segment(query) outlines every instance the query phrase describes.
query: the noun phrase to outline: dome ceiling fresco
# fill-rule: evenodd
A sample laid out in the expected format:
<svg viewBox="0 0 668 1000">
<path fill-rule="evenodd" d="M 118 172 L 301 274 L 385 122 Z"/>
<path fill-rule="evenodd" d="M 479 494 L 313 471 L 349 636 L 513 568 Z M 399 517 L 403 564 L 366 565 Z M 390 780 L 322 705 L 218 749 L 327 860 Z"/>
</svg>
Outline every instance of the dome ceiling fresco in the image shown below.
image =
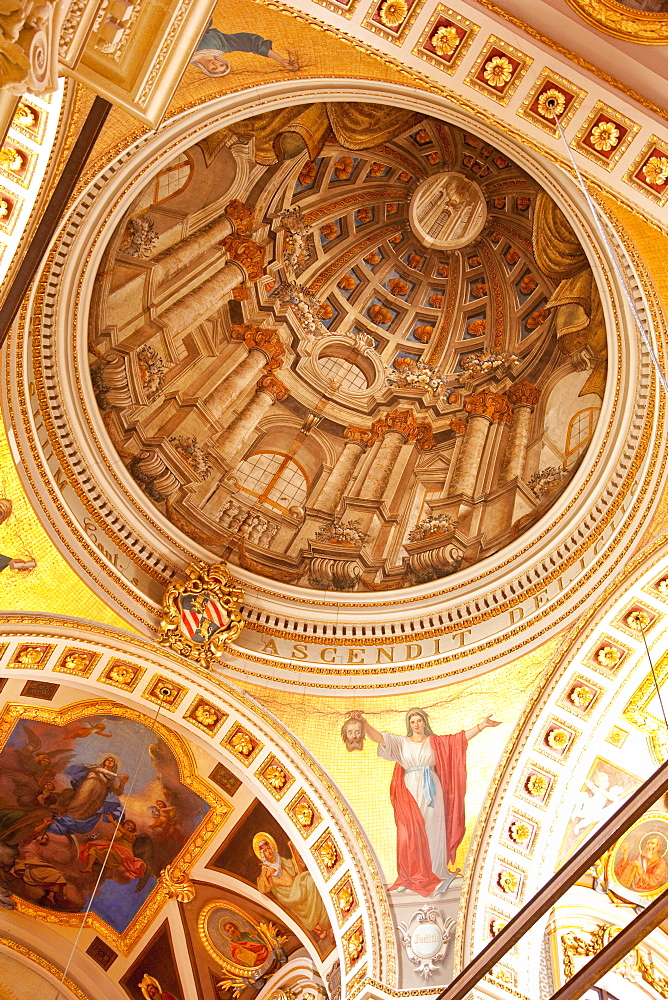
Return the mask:
<svg viewBox="0 0 668 1000">
<path fill-rule="evenodd" d="M 375 105 L 372 116 L 356 113 L 361 106 L 316 104 L 249 119 L 203 140 L 171 161 L 138 197 L 108 247 L 97 278 L 89 326 L 90 376 L 109 438 L 143 495 L 179 530 L 220 558 L 273 580 L 319 590 L 368 592 L 392 590 L 436 580 L 472 566 L 528 532 L 565 489 L 586 454 L 600 411 L 606 380 L 606 337 L 599 294 L 584 251 L 561 210 L 523 169 L 481 138 L 436 120 Z"/>
</svg>

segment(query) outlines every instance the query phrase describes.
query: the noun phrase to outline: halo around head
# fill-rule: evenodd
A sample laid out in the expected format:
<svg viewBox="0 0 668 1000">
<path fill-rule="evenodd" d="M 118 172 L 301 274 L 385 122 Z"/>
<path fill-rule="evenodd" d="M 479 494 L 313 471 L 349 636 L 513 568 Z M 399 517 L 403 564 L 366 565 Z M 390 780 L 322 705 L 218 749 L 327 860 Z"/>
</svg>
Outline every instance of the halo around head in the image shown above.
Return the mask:
<svg viewBox="0 0 668 1000">
<path fill-rule="evenodd" d="M 274 838 L 266 832 L 258 832 L 253 838 L 252 845 L 254 854 L 259 860 L 263 860 L 260 849 L 262 843 L 265 842 L 269 843 L 278 857 L 278 847 Z"/>
<path fill-rule="evenodd" d="M 139 987 L 146 1000 L 151 1000 L 147 991 L 148 986 L 153 986 L 158 989 L 159 992 L 162 992 L 159 982 L 153 977 L 147 974 L 144 974 L 143 978 L 139 984 Z"/>
</svg>

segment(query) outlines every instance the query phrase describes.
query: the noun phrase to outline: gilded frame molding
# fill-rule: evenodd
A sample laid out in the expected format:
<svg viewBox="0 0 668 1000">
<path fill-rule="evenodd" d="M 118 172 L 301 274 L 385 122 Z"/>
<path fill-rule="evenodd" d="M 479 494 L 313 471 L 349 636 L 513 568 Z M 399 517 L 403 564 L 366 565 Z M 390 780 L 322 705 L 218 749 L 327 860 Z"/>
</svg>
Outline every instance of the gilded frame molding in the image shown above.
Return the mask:
<svg viewBox="0 0 668 1000">
<path fill-rule="evenodd" d="M 22 704 L 7 703 L 0 714 L 0 750 L 4 747 L 17 722 L 23 719 L 46 722 L 53 725 L 63 726 L 91 715 L 116 715 L 139 722 L 151 728 L 167 745 L 176 758 L 180 780 L 207 802 L 210 809 L 169 867 L 171 875 L 186 875 L 230 815 L 233 807 L 198 774 L 194 756 L 187 744 L 181 737 L 159 722 L 132 708 L 100 699 L 80 702 L 59 709 L 38 707 Z M 92 910 L 87 916 L 87 924 L 122 954 L 127 955 L 170 898 L 171 893 L 163 872 L 151 894 L 132 919 L 123 933 L 118 932 Z M 17 911 L 50 923 L 77 927 L 81 925 L 82 914 L 47 910 L 36 904 L 17 898 Z"/>
<path fill-rule="evenodd" d="M 656 45 L 668 45 L 668 17 L 661 14 L 633 10 L 625 4 L 614 0 L 566 0 L 570 7 L 590 25 L 614 37 L 639 44 Z"/>
</svg>

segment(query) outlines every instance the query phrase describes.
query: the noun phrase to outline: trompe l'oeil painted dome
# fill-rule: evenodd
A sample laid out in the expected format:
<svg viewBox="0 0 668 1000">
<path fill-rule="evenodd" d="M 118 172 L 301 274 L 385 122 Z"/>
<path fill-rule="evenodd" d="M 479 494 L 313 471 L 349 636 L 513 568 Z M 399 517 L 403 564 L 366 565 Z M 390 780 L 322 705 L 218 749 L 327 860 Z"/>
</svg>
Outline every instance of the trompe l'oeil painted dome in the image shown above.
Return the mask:
<svg viewBox="0 0 668 1000">
<path fill-rule="evenodd" d="M 139 196 L 113 236 L 99 272 L 89 328 L 90 374 L 106 429 L 124 465 L 147 499 L 177 528 L 217 557 L 278 582 L 328 591 L 388 591 L 436 580 L 472 566 L 527 532 L 563 492 L 586 452 L 600 411 L 606 378 L 606 337 L 599 294 L 586 255 L 565 217 L 536 181 L 498 149 L 457 127 L 394 108 L 374 106 L 374 116 L 354 114 L 360 106 L 316 104 L 252 118 L 209 136 L 172 160 Z"/>
</svg>

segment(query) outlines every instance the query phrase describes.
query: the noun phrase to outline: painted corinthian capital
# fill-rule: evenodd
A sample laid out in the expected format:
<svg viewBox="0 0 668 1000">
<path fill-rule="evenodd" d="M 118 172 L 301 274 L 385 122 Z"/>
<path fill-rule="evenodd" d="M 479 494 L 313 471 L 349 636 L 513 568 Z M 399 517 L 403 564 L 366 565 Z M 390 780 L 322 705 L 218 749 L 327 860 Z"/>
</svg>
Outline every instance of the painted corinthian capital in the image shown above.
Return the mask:
<svg viewBox="0 0 668 1000">
<path fill-rule="evenodd" d="M 70 6 L 70 0 L 53 0 L 49 2 L 36 2 L 32 0 L 19 1 L 13 4 L 5 5 L 0 16 L 0 90 L 19 96 L 28 91 L 39 93 L 52 91 L 57 88 L 58 70 L 58 52 L 60 29 Z"/>
<path fill-rule="evenodd" d="M 259 327 L 252 324 L 234 325 L 231 334 L 233 340 L 243 341 L 249 351 L 262 351 L 268 358 L 267 370 L 275 370 L 280 368 L 283 362 L 285 353 L 278 330 Z"/>
<path fill-rule="evenodd" d="M 415 442 L 421 450 L 428 450 L 434 447 L 435 443 L 432 432 L 431 424 L 426 421 L 418 421 L 411 410 L 394 410 L 374 422 L 372 426 L 372 431 L 376 439 L 382 436 L 389 431 L 396 431 L 404 435 L 408 442 Z"/>
<path fill-rule="evenodd" d="M 249 281 L 257 281 L 263 275 L 266 248 L 261 246 L 249 237 L 236 232 L 226 237 L 222 242 L 222 246 L 226 250 L 229 260 L 240 265 Z"/>
<path fill-rule="evenodd" d="M 540 389 L 523 379 L 509 388 L 506 393 L 506 397 L 513 406 L 522 405 L 535 406 L 540 397 Z"/>
<path fill-rule="evenodd" d="M 471 416 L 484 416 L 493 421 L 509 422 L 511 409 L 506 397 L 488 390 L 483 390 L 482 392 L 474 394 L 464 401 L 464 407 Z"/>
</svg>

